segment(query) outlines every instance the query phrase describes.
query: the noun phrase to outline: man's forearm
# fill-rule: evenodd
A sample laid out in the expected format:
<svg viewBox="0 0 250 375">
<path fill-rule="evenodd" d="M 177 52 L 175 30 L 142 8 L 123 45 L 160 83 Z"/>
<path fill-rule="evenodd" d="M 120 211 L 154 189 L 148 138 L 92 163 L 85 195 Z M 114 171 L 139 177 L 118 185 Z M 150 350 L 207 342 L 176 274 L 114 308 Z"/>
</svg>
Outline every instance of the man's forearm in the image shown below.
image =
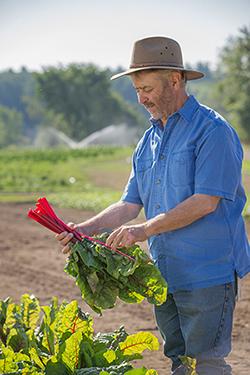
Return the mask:
<svg viewBox="0 0 250 375">
<path fill-rule="evenodd" d="M 91 236 L 101 233 L 100 228 L 105 227 L 105 228 L 114 229 L 120 226 L 137 217 L 142 207 L 138 205 L 133 204 L 122 201 L 120 201 L 114 204 L 113 204 L 92 218 L 82 223 L 78 224 L 79 229 L 85 234 Z"/>
<path fill-rule="evenodd" d="M 184 227 L 199 219 L 209 213 L 214 211 L 218 204 L 220 197 L 218 197 L 200 194 L 195 194 L 169 211 L 158 215 L 152 219 L 144 222 L 145 223 L 130 226 L 126 226 L 119 228 L 108 238 L 107 242 L 108 246 L 112 244 L 113 253 L 115 251 L 116 247 L 121 246 L 129 247 L 138 242 L 147 240 L 151 236 L 174 230 Z"/>
<path fill-rule="evenodd" d="M 177 206 L 167 212 L 158 215 L 154 218 L 150 220 L 145 223 L 145 230 L 148 237 L 165 232 L 174 230 L 179 229 L 188 225 L 210 213 L 214 211 L 216 208 L 220 199 L 220 197 L 213 196 L 201 194 L 194 194 L 194 195 L 182 202 Z"/>
</svg>

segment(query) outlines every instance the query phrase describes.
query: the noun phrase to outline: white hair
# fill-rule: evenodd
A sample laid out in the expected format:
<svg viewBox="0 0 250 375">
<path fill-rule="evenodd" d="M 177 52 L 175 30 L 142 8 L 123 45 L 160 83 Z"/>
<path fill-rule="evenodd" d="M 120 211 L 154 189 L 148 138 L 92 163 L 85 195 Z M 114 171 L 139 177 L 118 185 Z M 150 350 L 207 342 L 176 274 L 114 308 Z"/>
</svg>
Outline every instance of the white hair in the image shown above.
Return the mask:
<svg viewBox="0 0 250 375">
<path fill-rule="evenodd" d="M 178 70 L 172 69 L 155 69 L 156 73 L 162 78 L 160 78 L 163 83 L 166 83 L 171 75 L 176 72 L 178 72 L 181 76 L 180 84 L 182 88 L 186 88 L 187 82 L 187 75 L 185 71 Z"/>
</svg>

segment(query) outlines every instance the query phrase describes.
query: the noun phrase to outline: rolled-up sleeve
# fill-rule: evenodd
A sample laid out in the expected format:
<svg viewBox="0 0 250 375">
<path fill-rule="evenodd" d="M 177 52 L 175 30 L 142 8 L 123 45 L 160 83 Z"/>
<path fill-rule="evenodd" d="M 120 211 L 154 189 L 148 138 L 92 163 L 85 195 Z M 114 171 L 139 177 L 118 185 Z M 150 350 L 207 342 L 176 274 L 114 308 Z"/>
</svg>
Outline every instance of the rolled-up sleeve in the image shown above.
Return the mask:
<svg viewBox="0 0 250 375">
<path fill-rule="evenodd" d="M 136 157 L 136 150 L 133 155 L 132 164 L 132 168 L 128 182 L 124 190 L 121 200 L 131 203 L 142 205 L 142 202 L 140 198 L 137 180 L 136 173 L 135 159 Z"/>
<path fill-rule="evenodd" d="M 235 134 L 229 127 L 223 126 L 218 126 L 213 129 L 200 140 L 197 148 L 195 178 L 195 192 L 198 193 L 212 195 L 234 201 L 240 178 L 241 178 L 241 171 L 243 155 L 243 150 Z"/>
</svg>

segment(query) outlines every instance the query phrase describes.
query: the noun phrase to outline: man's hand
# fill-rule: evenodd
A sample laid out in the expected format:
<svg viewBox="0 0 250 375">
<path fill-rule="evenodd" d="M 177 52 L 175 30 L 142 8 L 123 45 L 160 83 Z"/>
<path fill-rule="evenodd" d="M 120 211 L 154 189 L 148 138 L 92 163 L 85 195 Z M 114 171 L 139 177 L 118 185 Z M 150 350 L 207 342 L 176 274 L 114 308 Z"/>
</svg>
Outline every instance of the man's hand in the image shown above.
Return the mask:
<svg viewBox="0 0 250 375">
<path fill-rule="evenodd" d="M 55 237 L 61 244 L 63 246 L 62 253 L 66 254 L 70 252 L 71 250 L 71 246 L 70 241 L 72 240 L 73 236 L 73 234 L 66 231 L 56 235 Z M 67 224 L 70 228 L 74 230 L 78 230 L 80 228 L 74 223 L 71 222 Z"/>
<path fill-rule="evenodd" d="M 145 224 L 138 224 L 140 225 L 128 226 L 123 226 L 114 231 L 108 238 L 106 242 L 107 245 L 112 247 L 111 252 L 115 253 L 117 247 L 131 247 L 137 242 L 145 241 L 148 237 L 146 233 L 146 231 Z"/>
</svg>

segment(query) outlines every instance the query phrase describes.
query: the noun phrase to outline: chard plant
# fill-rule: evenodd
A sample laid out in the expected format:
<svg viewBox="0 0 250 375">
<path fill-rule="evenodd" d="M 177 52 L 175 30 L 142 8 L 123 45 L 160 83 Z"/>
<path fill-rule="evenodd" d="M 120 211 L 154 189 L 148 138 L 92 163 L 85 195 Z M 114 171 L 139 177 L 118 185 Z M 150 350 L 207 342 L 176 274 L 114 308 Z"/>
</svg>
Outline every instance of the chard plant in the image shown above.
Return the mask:
<svg viewBox="0 0 250 375">
<path fill-rule="evenodd" d="M 60 307 L 57 300 L 54 296 L 50 304 L 41 308 L 35 296 L 26 294 L 21 297 L 21 304 L 12 303 L 10 298 L 0 302 L 0 373 L 7 375 L 22 374 L 31 375 L 106 375 L 110 374 L 115 375 L 157 375 L 156 370 L 147 370 L 144 365 L 139 369 L 134 369 L 130 362 L 135 359 L 143 358 L 141 354 L 145 349 L 158 350 L 159 343 L 156 337 L 148 332 L 139 332 L 133 335 L 129 335 L 123 326 L 111 333 L 101 333 L 93 334 L 93 319 L 89 313 L 84 313 L 79 307 L 76 300 L 69 303 L 63 301 Z M 40 320 L 40 309 L 43 314 Z"/>
</svg>

